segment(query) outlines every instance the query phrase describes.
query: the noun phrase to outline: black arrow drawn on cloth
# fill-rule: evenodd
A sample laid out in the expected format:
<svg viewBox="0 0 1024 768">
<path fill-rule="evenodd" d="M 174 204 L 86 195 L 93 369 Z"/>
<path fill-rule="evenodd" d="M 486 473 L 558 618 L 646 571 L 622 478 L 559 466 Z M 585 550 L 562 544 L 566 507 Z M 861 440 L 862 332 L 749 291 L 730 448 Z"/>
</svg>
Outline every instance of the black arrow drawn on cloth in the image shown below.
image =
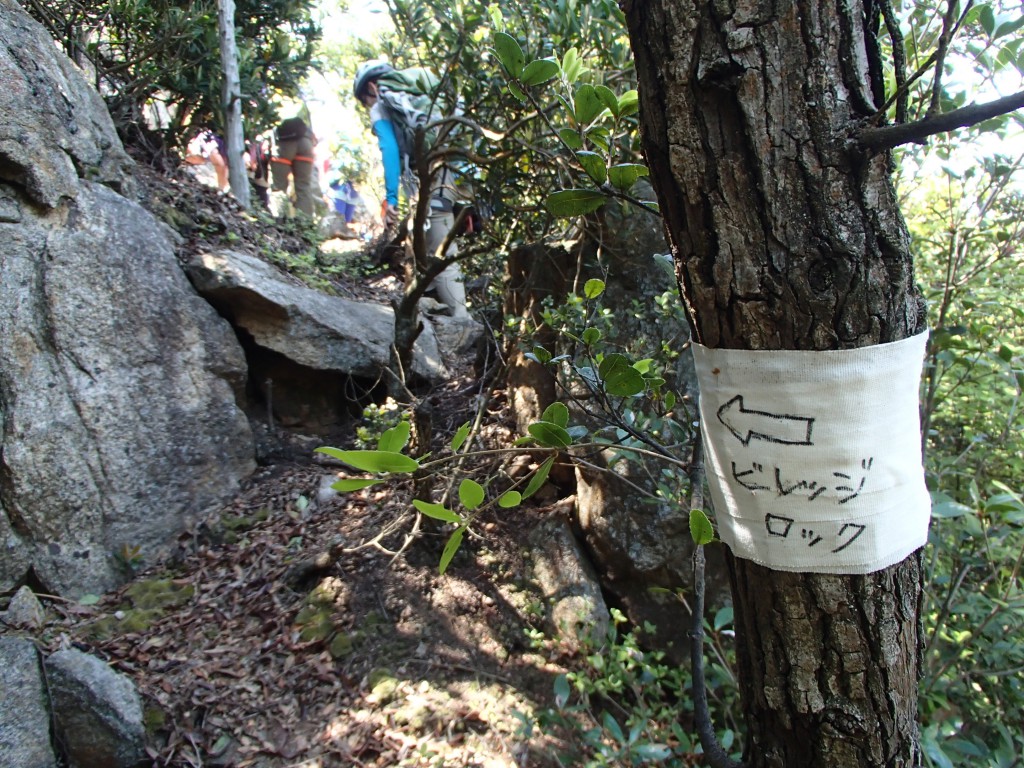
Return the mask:
<svg viewBox="0 0 1024 768">
<path fill-rule="evenodd" d="M 756 438 L 775 443 L 791 445 L 812 445 L 811 436 L 814 419 L 810 418 L 745 409 L 742 395 L 737 395 L 720 407 L 717 412 L 718 420 L 745 446 Z"/>
</svg>

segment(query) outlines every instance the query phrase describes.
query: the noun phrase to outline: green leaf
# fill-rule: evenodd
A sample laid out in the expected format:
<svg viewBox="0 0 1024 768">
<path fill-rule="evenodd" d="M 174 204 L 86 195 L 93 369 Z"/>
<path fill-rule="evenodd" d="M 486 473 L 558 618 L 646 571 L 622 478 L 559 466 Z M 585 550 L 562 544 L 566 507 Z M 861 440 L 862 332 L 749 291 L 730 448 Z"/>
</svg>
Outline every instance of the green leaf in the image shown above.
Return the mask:
<svg viewBox="0 0 1024 768">
<path fill-rule="evenodd" d="M 592 346 L 598 343 L 602 337 L 602 333 L 599 328 L 591 327 L 587 327 L 581 336 L 582 343 L 588 346 Z"/>
<path fill-rule="evenodd" d="M 973 514 L 973 509 L 967 506 L 950 499 L 936 503 L 932 505 L 931 517 L 944 519 L 960 517 L 966 515 Z"/>
<path fill-rule="evenodd" d="M 1020 29 L 1024 24 L 1024 15 L 1016 19 L 1009 19 L 999 18 L 992 34 L 992 39 L 997 39 L 1013 33 Z"/>
<path fill-rule="evenodd" d="M 604 111 L 605 106 L 598 97 L 593 86 L 585 84 L 579 87 L 576 92 L 574 98 L 574 111 L 577 122 L 581 125 L 587 125 L 593 121 L 600 113 Z"/>
<path fill-rule="evenodd" d="M 620 726 L 611 714 L 607 710 L 603 712 L 602 719 L 605 729 L 609 731 L 618 743 L 625 743 L 625 738 Z"/>
<path fill-rule="evenodd" d="M 534 347 L 531 353 L 527 353 L 527 357 L 532 356 L 533 359 L 543 365 L 549 362 L 552 358 L 551 353 L 543 347 L 538 345 Z"/>
<path fill-rule="evenodd" d="M 711 543 L 714 539 L 714 532 L 712 524 L 705 513 L 699 509 L 692 509 L 689 515 L 689 524 L 691 536 L 695 544 L 701 546 Z"/>
<path fill-rule="evenodd" d="M 638 112 L 638 94 L 637 90 L 633 89 L 621 95 L 618 100 L 618 116 L 624 117 Z"/>
<path fill-rule="evenodd" d="M 607 179 L 607 171 L 603 157 L 596 153 L 588 151 L 578 151 L 576 156 L 588 176 L 598 185 L 604 184 Z"/>
<path fill-rule="evenodd" d="M 460 546 L 465 531 L 465 527 L 461 526 L 454 531 L 446 544 L 441 556 L 439 564 L 439 574 L 443 575 L 446 571 L 450 563 Z"/>
<path fill-rule="evenodd" d="M 88 606 L 97 604 L 100 600 L 100 596 L 92 593 L 88 593 L 83 595 L 78 599 L 78 604 Z"/>
<path fill-rule="evenodd" d="M 645 743 L 637 746 L 632 750 L 632 754 L 642 762 L 648 762 L 667 761 L 672 755 L 672 749 L 668 745 L 657 743 Z"/>
<path fill-rule="evenodd" d="M 520 102 L 526 102 L 527 98 L 526 95 L 521 88 L 519 88 L 514 82 L 509 82 L 507 85 L 509 92 Z"/>
<path fill-rule="evenodd" d="M 670 411 L 674 406 L 676 402 L 676 396 L 673 391 L 669 391 L 665 393 L 664 402 L 666 410 Z"/>
<path fill-rule="evenodd" d="M 596 211 L 604 204 L 606 198 L 604 194 L 597 190 L 577 189 L 569 189 L 551 193 L 545 202 L 546 209 L 553 215 L 560 218 L 567 218 L 582 215 Z"/>
<path fill-rule="evenodd" d="M 558 76 L 559 72 L 559 64 L 554 60 L 546 58 L 530 62 L 525 68 L 520 79 L 525 84 L 531 86 L 539 85 L 549 81 Z"/>
<path fill-rule="evenodd" d="M 378 442 L 378 450 L 388 452 L 400 452 L 407 444 L 410 436 L 411 428 L 411 423 L 407 421 L 401 421 L 395 426 L 385 431 L 381 436 Z"/>
<path fill-rule="evenodd" d="M 607 154 L 610 150 L 609 137 L 609 131 L 603 126 L 589 128 L 586 133 L 587 138 L 596 146 Z"/>
<path fill-rule="evenodd" d="M 994 12 L 991 5 L 986 4 L 982 6 L 979 12 L 979 20 L 985 32 L 991 37 L 995 29 L 995 24 L 996 24 Z"/>
<path fill-rule="evenodd" d="M 415 508 L 423 514 L 428 517 L 446 522 L 457 523 L 461 523 L 462 519 L 458 514 L 440 504 L 428 502 L 420 499 L 414 499 L 412 503 Z"/>
<path fill-rule="evenodd" d="M 355 451 L 357 450 L 344 451 L 328 447 L 319 447 L 315 451 L 328 455 L 353 467 L 363 471 L 388 473 L 392 472 L 405 473 L 413 472 L 419 468 L 419 463 L 414 459 L 399 453 L 375 450 Z"/>
<path fill-rule="evenodd" d="M 715 631 L 719 631 L 732 623 L 734 618 L 734 610 L 732 606 L 725 606 L 716 612 L 713 622 L 713 627 Z"/>
<path fill-rule="evenodd" d="M 547 479 L 556 457 L 551 456 L 541 464 L 537 471 L 531 479 L 522 495 L 523 499 L 528 498 L 534 494 L 543 486 Z"/>
<path fill-rule="evenodd" d="M 574 442 L 582 439 L 588 435 L 589 431 L 587 427 L 583 425 L 576 425 L 567 428 L 567 432 Z"/>
<path fill-rule="evenodd" d="M 499 30 L 503 30 L 505 25 L 504 17 L 500 8 L 497 4 L 491 4 L 488 8 L 488 12 L 492 25 Z"/>
<path fill-rule="evenodd" d="M 558 131 L 558 135 L 566 146 L 572 150 L 576 151 L 582 149 L 583 145 L 583 141 L 577 130 L 569 128 L 563 128 Z"/>
<path fill-rule="evenodd" d="M 526 57 L 519 43 L 516 39 L 504 32 L 495 32 L 494 37 L 494 52 L 504 68 L 512 78 L 519 79 L 523 73 Z"/>
<path fill-rule="evenodd" d="M 564 427 L 547 421 L 539 421 L 530 425 L 527 430 L 532 437 L 542 446 L 553 448 L 564 448 L 572 445 L 572 440 Z"/>
<path fill-rule="evenodd" d="M 502 508 L 512 508 L 518 506 L 522 501 L 522 495 L 519 491 L 511 490 L 503 494 L 498 500 L 498 506 Z"/>
<path fill-rule="evenodd" d="M 562 427 L 568 426 L 569 414 L 567 406 L 560 402 L 554 402 L 546 408 L 541 417 L 542 421 L 550 422 Z"/>
<path fill-rule="evenodd" d="M 587 280 L 584 286 L 584 295 L 589 301 L 597 298 L 604 292 L 606 285 L 602 279 L 592 278 Z"/>
<path fill-rule="evenodd" d="M 615 165 L 608 169 L 608 177 L 611 183 L 617 188 L 623 191 L 628 191 L 640 177 L 644 177 L 649 175 L 649 169 L 643 164 L 625 163 Z"/>
<path fill-rule="evenodd" d="M 615 116 L 618 117 L 618 100 L 613 91 L 604 85 L 597 85 L 595 88 L 595 93 L 600 102 Z"/>
<path fill-rule="evenodd" d="M 646 385 L 641 373 L 635 369 L 626 357 L 620 354 L 615 353 L 606 356 L 599 366 L 599 374 L 604 384 L 605 391 L 612 395 L 623 397 L 633 396 L 645 390 Z"/>
<path fill-rule="evenodd" d="M 605 378 L 615 370 L 621 368 L 627 368 L 631 367 L 631 363 L 624 355 L 617 353 L 612 353 L 605 356 L 601 361 L 598 370 L 598 375 L 603 379 Z"/>
<path fill-rule="evenodd" d="M 577 48 L 573 47 L 566 51 L 563 57 L 561 66 L 563 74 L 567 82 L 571 84 L 577 80 L 584 70 L 581 61 L 579 60 Z"/>
<path fill-rule="evenodd" d="M 451 445 L 451 450 L 457 453 L 465 442 L 470 432 L 471 426 L 469 421 L 467 421 L 461 426 L 460 426 L 452 440 Z"/>
<path fill-rule="evenodd" d="M 340 492 L 349 492 L 362 489 L 384 482 L 378 479 L 356 478 L 351 479 L 341 479 L 337 481 L 330 486 L 333 490 Z"/>
<path fill-rule="evenodd" d="M 459 488 L 459 497 L 462 504 L 469 510 L 473 510 L 480 506 L 485 497 L 485 492 L 483 487 L 478 483 L 468 478 L 461 481 Z"/>
<path fill-rule="evenodd" d="M 560 674 L 555 678 L 553 686 L 555 697 L 555 707 L 560 710 L 564 708 L 570 697 L 571 693 L 571 689 L 569 683 L 565 674 Z"/>
<path fill-rule="evenodd" d="M 646 383 L 641 373 L 631 367 L 614 369 L 608 376 L 604 378 L 605 390 L 612 395 L 622 397 L 634 396 L 644 391 L 646 387 Z"/>
</svg>

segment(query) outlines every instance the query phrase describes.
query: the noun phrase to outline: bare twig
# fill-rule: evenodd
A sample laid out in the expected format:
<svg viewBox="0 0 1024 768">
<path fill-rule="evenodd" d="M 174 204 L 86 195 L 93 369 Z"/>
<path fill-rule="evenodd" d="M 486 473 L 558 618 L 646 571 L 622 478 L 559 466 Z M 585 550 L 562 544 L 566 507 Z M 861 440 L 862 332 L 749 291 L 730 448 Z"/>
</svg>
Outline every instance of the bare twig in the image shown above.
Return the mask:
<svg viewBox="0 0 1024 768">
<path fill-rule="evenodd" d="M 709 710 L 703 660 L 705 579 L 705 559 L 703 545 L 696 545 L 693 557 L 694 581 L 694 602 L 690 638 L 692 690 L 693 694 L 695 723 L 702 748 L 712 768 L 746 768 L 745 764 L 732 760 L 718 741 Z M 694 447 L 694 459 L 690 470 L 691 490 L 691 510 L 703 510 L 703 489 L 704 475 L 701 440 L 698 434 Z"/>
<path fill-rule="evenodd" d="M 932 87 L 931 101 L 926 114 L 926 119 L 940 115 L 940 104 L 942 80 L 945 60 L 949 45 L 956 28 L 956 16 L 959 3 L 949 0 L 946 12 L 943 17 L 942 31 L 939 38 L 935 58 L 934 76 Z M 964 9 L 964 13 L 968 12 L 973 4 L 973 0 L 968 0 Z"/>
</svg>

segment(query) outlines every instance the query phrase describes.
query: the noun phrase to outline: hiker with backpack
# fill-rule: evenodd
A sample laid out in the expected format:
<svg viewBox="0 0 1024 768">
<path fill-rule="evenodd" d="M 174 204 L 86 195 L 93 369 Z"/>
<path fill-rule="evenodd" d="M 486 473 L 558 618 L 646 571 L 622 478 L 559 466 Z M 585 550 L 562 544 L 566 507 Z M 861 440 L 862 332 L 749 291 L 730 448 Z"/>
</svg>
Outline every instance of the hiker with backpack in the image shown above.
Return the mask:
<svg viewBox="0 0 1024 768">
<path fill-rule="evenodd" d="M 435 119 L 430 113 L 438 83 L 437 77 L 428 70 L 421 68 L 397 70 L 384 61 L 367 61 L 358 67 L 353 86 L 354 97 L 370 111 L 370 122 L 380 148 L 384 170 L 385 196 L 382 212 L 385 228 L 396 226 L 399 220 L 399 188 L 404 176 L 406 193 L 411 197 L 415 194 L 429 194 L 430 208 L 425 234 L 428 254 L 435 255 L 453 227 L 455 194 L 452 173 L 445 167 L 438 171 L 430 190 L 420 190 L 411 168 L 414 158 L 417 129 L 423 128 Z M 442 303 L 448 306 L 455 317 L 468 317 L 461 267 L 456 263 L 450 265 L 434 279 L 432 285 Z M 451 257 L 458 253 L 454 242 L 444 256 Z"/>
<path fill-rule="evenodd" d="M 271 168 L 274 192 L 286 195 L 290 176 L 294 184 L 295 206 L 298 211 L 312 217 L 314 209 L 313 180 L 314 160 L 314 138 L 305 121 L 298 117 L 292 117 L 281 122 L 276 131 L 277 150 L 271 160 Z M 283 214 L 281 209 L 273 212 L 279 216 Z"/>
</svg>

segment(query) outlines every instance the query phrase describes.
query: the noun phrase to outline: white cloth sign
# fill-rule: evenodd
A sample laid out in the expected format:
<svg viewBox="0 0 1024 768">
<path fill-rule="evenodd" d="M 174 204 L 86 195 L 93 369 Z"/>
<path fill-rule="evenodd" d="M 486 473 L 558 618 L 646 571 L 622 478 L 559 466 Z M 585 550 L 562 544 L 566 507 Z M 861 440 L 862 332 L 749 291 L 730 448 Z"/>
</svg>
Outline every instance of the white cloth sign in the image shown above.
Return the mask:
<svg viewBox="0 0 1024 768">
<path fill-rule="evenodd" d="M 692 347 L 700 389 L 700 410 L 707 476 L 720 535 L 735 555 L 783 571 L 864 575 L 896 563 L 926 543 L 931 507 L 922 465 L 918 391 L 927 333 L 893 343 L 840 351 L 753 351 L 710 349 L 695 343 Z"/>
</svg>

